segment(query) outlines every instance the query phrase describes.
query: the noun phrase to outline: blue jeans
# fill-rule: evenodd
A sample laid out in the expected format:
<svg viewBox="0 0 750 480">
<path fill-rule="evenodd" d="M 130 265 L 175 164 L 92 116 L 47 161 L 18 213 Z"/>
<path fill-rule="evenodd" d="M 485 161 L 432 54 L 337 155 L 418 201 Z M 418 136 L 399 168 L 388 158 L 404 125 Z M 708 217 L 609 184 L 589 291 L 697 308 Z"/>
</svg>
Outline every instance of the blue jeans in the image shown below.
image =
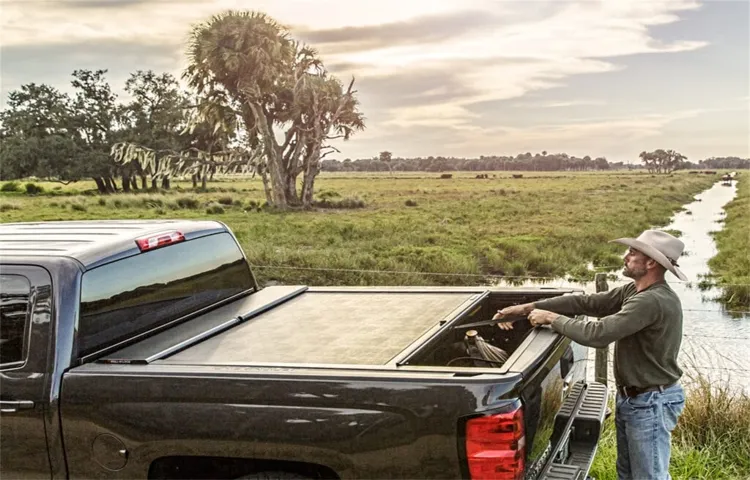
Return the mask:
<svg viewBox="0 0 750 480">
<path fill-rule="evenodd" d="M 657 390 L 641 394 L 635 397 L 624 397 L 618 392 L 616 402 L 617 460 L 618 480 L 653 480 L 671 479 L 669 468 L 671 449 L 671 434 L 685 405 L 685 395 L 682 386 L 678 383 L 661 392 Z"/>
</svg>

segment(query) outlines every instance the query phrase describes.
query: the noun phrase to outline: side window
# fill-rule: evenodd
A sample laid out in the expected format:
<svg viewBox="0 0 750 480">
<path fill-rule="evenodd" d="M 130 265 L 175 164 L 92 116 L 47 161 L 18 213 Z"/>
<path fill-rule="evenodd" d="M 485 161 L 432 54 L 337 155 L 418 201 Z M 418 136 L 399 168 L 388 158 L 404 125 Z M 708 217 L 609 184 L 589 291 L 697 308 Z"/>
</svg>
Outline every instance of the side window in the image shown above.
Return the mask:
<svg viewBox="0 0 750 480">
<path fill-rule="evenodd" d="M 21 275 L 1 274 L 0 279 L 0 367 L 24 361 L 25 357 L 24 346 L 25 346 L 26 330 L 28 326 L 29 300 L 31 289 L 29 280 Z"/>
</svg>

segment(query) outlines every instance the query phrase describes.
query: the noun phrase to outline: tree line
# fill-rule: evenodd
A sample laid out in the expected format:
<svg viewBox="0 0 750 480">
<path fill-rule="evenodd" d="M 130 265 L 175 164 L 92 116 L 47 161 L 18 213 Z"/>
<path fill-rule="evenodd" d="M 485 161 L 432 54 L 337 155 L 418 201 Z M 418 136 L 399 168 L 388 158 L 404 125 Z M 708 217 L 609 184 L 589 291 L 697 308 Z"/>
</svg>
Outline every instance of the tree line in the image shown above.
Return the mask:
<svg viewBox="0 0 750 480">
<path fill-rule="evenodd" d="M 344 171 L 425 171 L 430 172 L 453 171 L 548 171 L 571 170 L 579 171 L 602 170 L 608 170 L 614 168 L 625 168 L 622 162 L 610 163 L 603 156 L 593 159 L 589 156 L 580 158 L 563 153 L 557 154 L 550 154 L 545 151 L 537 154 L 525 153 L 514 156 L 481 156 L 477 158 L 464 158 L 437 156 L 410 158 L 394 157 L 389 151 L 384 151 L 377 157 L 363 159 L 325 160 L 322 164 L 323 171 L 339 172 Z"/>
<path fill-rule="evenodd" d="M 347 139 L 366 126 L 354 88 L 354 79 L 345 84 L 329 73 L 314 49 L 292 38 L 289 31 L 264 13 L 251 11 L 228 11 L 193 26 L 188 44 L 188 66 L 182 76 L 188 88 L 181 88 L 175 76 L 147 71 L 133 72 L 123 88 L 131 100 L 119 102 L 106 78 L 107 70 L 75 70 L 72 75 L 73 95 L 64 94 L 49 85 L 29 83 L 9 93 L 6 107 L 0 114 L 0 178 L 9 179 L 34 176 L 66 183 L 92 177 L 101 193 L 160 187 L 169 188 L 170 177 L 190 176 L 195 186 L 215 173 L 243 172 L 261 176 L 268 203 L 278 207 L 310 206 L 321 160 L 337 150 L 329 144 L 332 139 Z M 297 179 L 302 176 L 302 191 L 297 191 Z"/>
<path fill-rule="evenodd" d="M 643 152 L 641 156 L 642 164 L 629 164 L 622 162 L 610 162 L 604 157 L 591 158 L 590 156 L 578 157 L 562 153 L 550 153 L 543 151 L 535 154 L 523 153 L 513 156 L 480 156 L 476 158 L 463 158 L 436 156 L 407 158 L 395 157 L 390 151 L 383 151 L 377 157 L 360 159 L 324 160 L 321 165 L 322 171 L 335 172 L 412 172 L 416 171 L 433 172 L 456 171 L 595 171 L 618 170 L 647 170 L 653 173 L 670 173 L 676 170 L 689 169 L 735 169 L 750 168 L 750 160 L 736 157 L 712 157 L 695 163 L 686 160 L 684 156 L 672 150 L 657 150 L 653 152 Z"/>
</svg>

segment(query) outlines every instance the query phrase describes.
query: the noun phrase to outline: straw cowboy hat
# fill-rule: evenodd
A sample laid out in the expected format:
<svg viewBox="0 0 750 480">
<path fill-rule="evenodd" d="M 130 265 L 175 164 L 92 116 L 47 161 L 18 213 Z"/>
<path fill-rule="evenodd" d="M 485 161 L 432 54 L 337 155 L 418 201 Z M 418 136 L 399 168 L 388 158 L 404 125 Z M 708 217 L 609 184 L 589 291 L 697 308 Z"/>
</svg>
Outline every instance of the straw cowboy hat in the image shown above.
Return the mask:
<svg viewBox="0 0 750 480">
<path fill-rule="evenodd" d="M 685 274 L 678 268 L 677 259 L 682 255 L 684 248 L 684 243 L 675 237 L 665 232 L 656 230 L 646 230 L 637 238 L 621 238 L 613 240 L 611 242 L 623 244 L 633 248 L 641 252 L 663 266 L 684 282 L 688 280 Z"/>
</svg>

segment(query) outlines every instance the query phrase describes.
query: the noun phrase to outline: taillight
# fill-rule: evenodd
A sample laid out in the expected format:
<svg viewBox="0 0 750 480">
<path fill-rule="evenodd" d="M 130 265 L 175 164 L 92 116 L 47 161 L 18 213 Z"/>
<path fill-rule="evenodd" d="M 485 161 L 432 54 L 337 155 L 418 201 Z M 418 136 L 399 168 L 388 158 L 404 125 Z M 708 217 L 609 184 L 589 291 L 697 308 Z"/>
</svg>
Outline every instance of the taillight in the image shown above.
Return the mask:
<svg viewBox="0 0 750 480">
<path fill-rule="evenodd" d="M 472 480 L 484 479 L 515 480 L 523 477 L 525 465 L 525 440 L 523 412 L 520 407 L 514 411 L 469 419 L 465 426 L 466 450 L 470 476 Z"/>
<path fill-rule="evenodd" d="M 171 231 L 167 232 L 163 232 L 139 238 L 135 240 L 141 252 L 155 249 L 164 246 L 180 242 L 185 240 L 184 236 L 181 232 L 175 231 Z"/>
</svg>

